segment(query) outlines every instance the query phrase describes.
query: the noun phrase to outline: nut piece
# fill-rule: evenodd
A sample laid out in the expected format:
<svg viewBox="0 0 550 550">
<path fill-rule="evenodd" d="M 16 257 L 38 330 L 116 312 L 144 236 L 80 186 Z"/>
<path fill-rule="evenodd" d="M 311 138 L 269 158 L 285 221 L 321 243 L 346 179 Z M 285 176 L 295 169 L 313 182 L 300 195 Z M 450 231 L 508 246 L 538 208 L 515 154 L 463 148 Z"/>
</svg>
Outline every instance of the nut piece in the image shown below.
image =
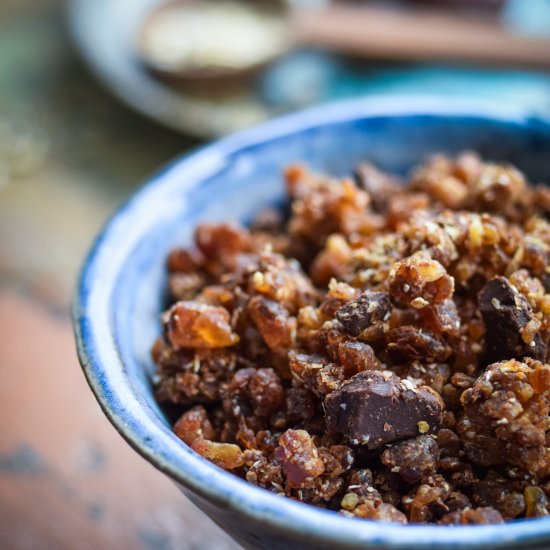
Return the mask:
<svg viewBox="0 0 550 550">
<path fill-rule="evenodd" d="M 495 470 L 491 470 L 483 479 L 474 481 L 469 488 L 472 497 L 471 502 L 472 506 L 479 507 L 492 507 L 498 510 L 502 516 L 504 520 L 509 520 L 525 515 L 526 504 L 522 489 L 518 483 L 499 475 Z"/>
<path fill-rule="evenodd" d="M 440 523 L 444 525 L 466 525 L 489 524 L 498 524 L 504 522 L 500 513 L 495 509 L 491 507 L 482 507 L 480 508 L 467 508 L 449 513 L 442 517 Z"/>
<path fill-rule="evenodd" d="M 317 395 L 321 397 L 337 389 L 344 379 L 344 368 L 333 363 L 327 363 L 322 356 L 297 353 L 292 350 L 289 354 L 289 365 L 293 378 L 298 384 L 303 385 Z"/>
<path fill-rule="evenodd" d="M 238 417 L 245 410 L 250 410 L 256 417 L 268 417 L 281 409 L 284 403 L 284 392 L 280 377 L 270 368 L 262 368 L 256 369 L 251 367 L 238 370 L 224 390 L 225 396 L 223 403 L 226 412 Z"/>
<path fill-rule="evenodd" d="M 319 456 L 317 449 L 310 436 L 305 430 L 288 430 L 279 438 L 279 446 L 275 451 L 275 458 L 280 462 L 289 486 L 295 488 L 304 487 L 324 472 L 324 465 Z"/>
<path fill-rule="evenodd" d="M 175 304 L 163 317 L 165 332 L 167 339 L 173 346 L 183 348 L 217 348 L 231 346 L 237 343 L 239 339 L 237 335 L 233 333 L 229 324 L 230 316 L 228 311 L 222 307 L 213 306 L 194 301 L 182 301 Z"/>
<path fill-rule="evenodd" d="M 539 486 L 529 486 L 525 488 L 524 493 L 526 508 L 525 517 L 540 517 L 549 515 L 548 508 L 548 501 L 545 493 Z"/>
<path fill-rule="evenodd" d="M 364 371 L 356 375 L 328 396 L 325 400 L 326 421 L 328 429 L 342 434 L 372 449 L 379 447 L 385 443 L 413 437 L 419 434 L 418 422 L 423 421 L 428 424 L 430 432 L 437 430 L 442 420 L 442 403 L 438 395 L 429 388 L 422 386 L 417 388 L 410 383 L 406 385 L 391 371 Z"/>
<path fill-rule="evenodd" d="M 366 501 L 365 503 L 361 504 L 354 509 L 353 515 L 359 517 L 372 519 L 380 521 L 395 523 L 400 523 L 404 524 L 407 523 L 407 516 L 404 514 L 394 506 L 388 503 L 381 503 L 376 505 L 370 501 Z"/>
<path fill-rule="evenodd" d="M 244 463 L 242 451 L 239 446 L 234 444 L 213 442 L 213 441 L 198 439 L 192 445 L 192 449 L 202 456 L 223 469 L 230 470 L 241 467 Z"/>
<path fill-rule="evenodd" d="M 270 349 L 276 349 L 281 347 L 286 348 L 290 347 L 292 340 L 292 335 L 295 330 L 295 319 L 290 319 L 287 310 L 276 302 L 265 298 L 261 296 L 254 296 L 250 301 L 248 305 L 248 309 L 253 320 L 264 341 Z"/>
<path fill-rule="evenodd" d="M 385 449 L 381 456 L 381 461 L 393 472 L 397 472 L 407 483 L 414 484 L 436 472 L 437 463 L 440 454 L 438 445 L 434 439 L 429 436 L 422 435 L 415 438 L 394 444 Z"/>
<path fill-rule="evenodd" d="M 487 362 L 491 363 L 507 359 L 521 359 L 525 357 L 531 357 L 543 361 L 546 355 L 546 345 L 538 332 L 534 336 L 528 344 L 522 337 L 522 332 L 534 318 L 532 309 L 526 298 L 504 277 L 498 276 L 490 280 L 481 290 L 478 295 L 479 306 L 485 327 L 485 357 Z"/>
<path fill-rule="evenodd" d="M 349 378 L 359 372 L 367 370 L 379 370 L 381 367 L 372 347 L 362 342 L 354 341 L 346 341 L 338 344 L 337 351 L 338 362 L 344 369 L 345 378 Z"/>
<path fill-rule="evenodd" d="M 397 178 L 388 175 L 380 171 L 377 167 L 370 163 L 366 162 L 358 166 L 355 171 L 354 176 L 358 186 L 368 192 L 374 209 L 378 211 L 384 211 L 391 197 L 400 193 L 403 189 L 401 184 Z"/>
<path fill-rule="evenodd" d="M 397 361 L 409 362 L 410 361 L 419 360 L 427 363 L 432 362 L 445 361 L 451 355 L 452 351 L 448 345 L 434 334 L 413 326 L 404 325 L 391 330 L 387 336 L 387 350 L 391 357 Z"/>
<path fill-rule="evenodd" d="M 454 289 L 454 279 L 448 275 L 443 265 L 438 261 L 424 257 L 420 252 L 395 264 L 390 273 L 389 286 L 390 294 L 395 298 L 406 304 L 418 309 L 443 302 L 452 296 Z"/>
<path fill-rule="evenodd" d="M 203 406 L 196 406 L 184 413 L 175 424 L 173 429 L 176 435 L 188 445 L 191 445 L 194 441 L 202 439 L 214 439 L 215 435 L 214 431 L 209 419 L 206 411 Z"/>
<path fill-rule="evenodd" d="M 239 254 L 249 251 L 252 245 L 250 235 L 248 230 L 235 224 L 227 223 L 220 224 L 203 224 L 196 227 L 195 234 L 195 243 L 200 251 L 208 261 L 210 270 L 219 271 L 223 272 L 226 269 L 234 269 L 237 264 Z"/>
<path fill-rule="evenodd" d="M 345 331 L 352 336 L 357 336 L 365 329 L 375 323 L 389 319 L 389 315 L 391 311 L 391 302 L 386 292 L 365 291 L 360 295 L 358 299 L 347 303 L 341 307 L 336 312 L 336 317 L 343 326 Z"/>
</svg>

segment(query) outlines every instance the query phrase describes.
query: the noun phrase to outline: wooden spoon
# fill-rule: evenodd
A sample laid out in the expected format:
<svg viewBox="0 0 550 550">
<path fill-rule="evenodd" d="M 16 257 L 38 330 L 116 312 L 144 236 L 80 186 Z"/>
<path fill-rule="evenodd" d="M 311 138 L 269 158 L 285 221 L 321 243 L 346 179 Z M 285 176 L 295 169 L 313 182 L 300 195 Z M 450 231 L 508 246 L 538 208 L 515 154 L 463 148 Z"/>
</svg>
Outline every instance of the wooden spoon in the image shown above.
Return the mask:
<svg viewBox="0 0 550 550">
<path fill-rule="evenodd" d="M 550 39 L 514 34 L 494 20 L 442 12 L 398 10 L 374 6 L 333 4 L 325 7 L 291 8 L 285 0 L 262 1 L 244 0 L 178 0 L 162 4 L 153 10 L 143 23 L 137 38 L 137 51 L 143 61 L 152 69 L 170 77 L 188 79 L 214 78 L 241 75 L 261 68 L 298 45 L 309 45 L 348 55 L 389 60 L 434 60 L 550 68 Z"/>
</svg>

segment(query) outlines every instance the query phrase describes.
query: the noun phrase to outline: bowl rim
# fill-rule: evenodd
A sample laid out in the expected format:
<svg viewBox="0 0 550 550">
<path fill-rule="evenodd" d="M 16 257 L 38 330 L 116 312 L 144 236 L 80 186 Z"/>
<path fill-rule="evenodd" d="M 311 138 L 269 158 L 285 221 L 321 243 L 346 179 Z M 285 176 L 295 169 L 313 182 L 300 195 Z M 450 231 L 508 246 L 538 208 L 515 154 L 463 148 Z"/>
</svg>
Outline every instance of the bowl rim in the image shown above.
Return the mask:
<svg viewBox="0 0 550 550">
<path fill-rule="evenodd" d="M 461 117 L 468 116 L 496 123 L 543 127 L 550 137 L 550 120 L 519 109 L 501 108 L 487 101 L 460 100 L 428 96 L 409 96 L 396 98 L 372 97 L 327 104 L 284 116 L 220 140 L 177 158 L 152 176 L 107 222 L 94 242 L 81 270 L 73 302 L 73 321 L 79 359 L 88 383 L 105 415 L 129 444 L 150 463 L 173 479 L 208 501 L 256 522 L 288 534 L 296 539 L 336 545 L 341 548 L 416 548 L 478 548 L 488 544 L 493 548 L 511 548 L 550 540 L 550 517 L 518 521 L 497 525 L 453 526 L 391 524 L 348 517 L 278 496 L 255 486 L 213 465 L 182 444 L 167 426 L 158 426 L 150 416 L 154 410 L 139 399 L 125 375 L 125 368 L 112 335 L 110 300 L 120 269 L 138 238 L 147 228 L 147 214 L 155 196 L 175 187 L 190 189 L 243 148 L 262 145 L 279 138 L 324 125 L 376 117 L 429 116 Z"/>
</svg>

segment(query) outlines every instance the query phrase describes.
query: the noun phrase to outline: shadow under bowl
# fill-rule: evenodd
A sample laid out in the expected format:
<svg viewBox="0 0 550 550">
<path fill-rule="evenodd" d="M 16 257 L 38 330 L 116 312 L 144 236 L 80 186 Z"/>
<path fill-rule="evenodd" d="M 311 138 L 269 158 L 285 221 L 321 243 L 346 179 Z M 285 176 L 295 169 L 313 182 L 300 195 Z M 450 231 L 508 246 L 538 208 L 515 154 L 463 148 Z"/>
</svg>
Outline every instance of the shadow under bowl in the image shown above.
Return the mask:
<svg viewBox="0 0 550 550">
<path fill-rule="evenodd" d="M 512 522 L 504 525 L 466 526 L 398 525 L 351 518 L 283 498 L 251 485 L 209 463 L 187 447 L 172 432 L 169 424 L 154 399 L 150 381 L 154 370 L 149 349 L 160 331 L 159 317 L 166 295 L 165 258 L 172 246 L 189 244 L 194 226 L 199 222 L 237 220 L 246 223 L 260 207 L 280 202 L 285 198 L 281 172 L 285 165 L 298 161 L 335 175 L 347 175 L 359 161 L 371 160 L 385 170 L 403 174 L 432 152 L 454 153 L 471 148 L 486 158 L 514 163 L 534 181 L 550 179 L 550 122 L 519 112 L 502 111 L 493 105 L 428 98 L 370 99 L 318 107 L 280 119 L 215 143 L 177 160 L 158 173 L 113 216 L 97 239 L 83 267 L 74 302 L 74 323 L 80 360 L 89 384 L 105 413 L 124 438 L 150 463 L 176 481 L 186 495 L 245 548 L 307 550 L 318 548 L 367 549 L 475 549 L 506 548 L 541 549 L 550 547 L 550 517 Z"/>
</svg>

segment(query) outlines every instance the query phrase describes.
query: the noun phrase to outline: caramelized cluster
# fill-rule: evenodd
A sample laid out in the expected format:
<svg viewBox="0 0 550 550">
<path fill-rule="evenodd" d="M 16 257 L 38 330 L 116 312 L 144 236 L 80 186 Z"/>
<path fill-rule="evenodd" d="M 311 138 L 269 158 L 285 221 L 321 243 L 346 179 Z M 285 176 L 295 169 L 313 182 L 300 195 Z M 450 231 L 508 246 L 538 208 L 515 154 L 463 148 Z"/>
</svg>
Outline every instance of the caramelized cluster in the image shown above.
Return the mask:
<svg viewBox="0 0 550 550">
<path fill-rule="evenodd" d="M 176 413 L 175 433 L 198 454 L 258 486 L 287 497 L 354 516 L 404 523 L 474 524 L 548 515 L 550 490 L 550 372 L 548 344 L 550 336 L 550 222 L 550 190 L 528 185 L 520 172 L 509 166 L 482 162 L 475 154 L 465 153 L 454 159 L 436 155 L 414 173 L 406 184 L 366 163 L 358 168 L 353 179 L 334 179 L 294 166 L 285 171 L 291 211 L 286 219 L 276 210 L 263 211 L 249 230 L 232 224 L 197 226 L 194 247 L 174 250 L 168 258 L 169 286 L 175 303 L 162 316 L 163 333 L 152 349 L 157 368 L 156 393 L 158 401 Z"/>
</svg>

